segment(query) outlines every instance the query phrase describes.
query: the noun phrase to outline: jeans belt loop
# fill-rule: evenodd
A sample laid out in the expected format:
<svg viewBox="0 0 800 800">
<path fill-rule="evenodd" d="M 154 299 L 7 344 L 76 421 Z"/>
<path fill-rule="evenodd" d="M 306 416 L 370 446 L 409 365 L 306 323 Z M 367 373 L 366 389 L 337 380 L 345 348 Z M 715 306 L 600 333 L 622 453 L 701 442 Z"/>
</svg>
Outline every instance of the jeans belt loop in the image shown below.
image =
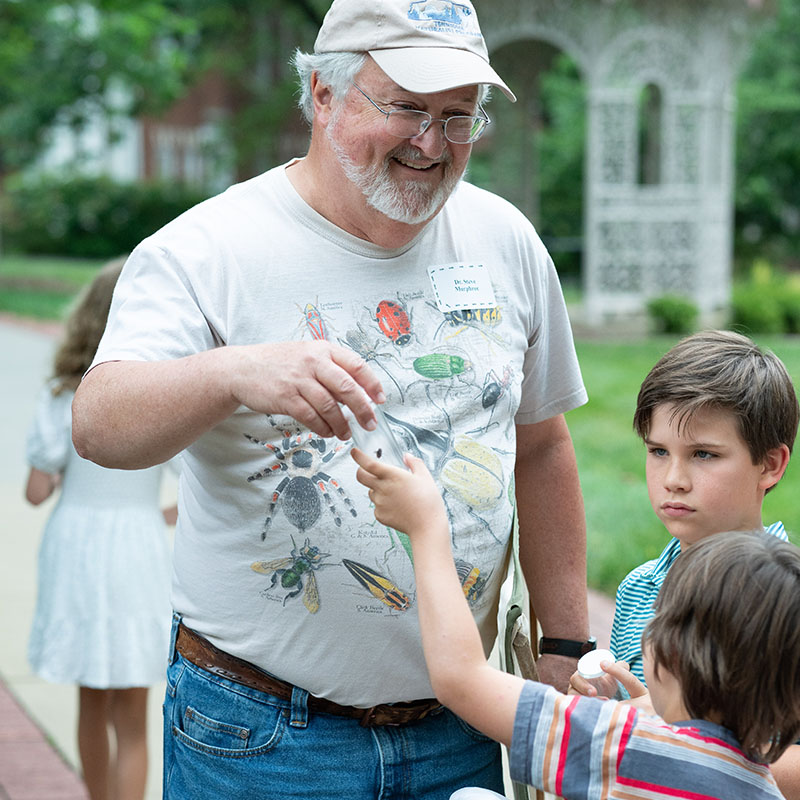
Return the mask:
<svg viewBox="0 0 800 800">
<path fill-rule="evenodd" d="M 294 686 L 292 689 L 290 726 L 299 728 L 303 728 L 307 727 L 308 721 L 308 700 L 309 692 L 299 687 Z"/>
<path fill-rule="evenodd" d="M 168 661 L 168 666 L 172 666 L 178 657 L 177 644 L 177 640 L 182 616 L 177 612 L 173 612 L 172 617 L 172 624 L 170 638 Z"/>
</svg>

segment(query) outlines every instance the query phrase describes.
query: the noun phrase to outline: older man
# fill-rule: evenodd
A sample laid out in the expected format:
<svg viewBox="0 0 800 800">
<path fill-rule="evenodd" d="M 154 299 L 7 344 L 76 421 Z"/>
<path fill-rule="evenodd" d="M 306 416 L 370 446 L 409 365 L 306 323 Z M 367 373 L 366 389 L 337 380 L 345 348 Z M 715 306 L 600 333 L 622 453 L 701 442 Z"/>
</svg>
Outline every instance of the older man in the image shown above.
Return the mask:
<svg viewBox="0 0 800 800">
<path fill-rule="evenodd" d="M 489 122 L 482 106 L 489 85 L 513 95 L 490 65 L 473 6 L 446 0 L 334 0 L 311 54 L 296 53 L 304 112 L 313 126 L 309 153 L 202 203 L 142 243 L 131 256 L 118 286 L 106 336 L 74 402 L 74 436 L 80 453 L 109 467 L 134 468 L 160 462 L 185 448 L 172 598 L 176 613 L 165 709 L 165 797 L 376 798 L 444 799 L 462 785 L 502 789 L 499 749 L 435 703 L 419 641 L 410 550 L 402 536 L 377 524 L 348 454 L 345 404 L 367 430 L 375 428 L 375 402 L 402 446 L 423 458 L 442 485 L 460 575 L 488 651 L 496 634 L 496 613 L 516 506 L 522 562 L 550 652 L 539 660 L 542 677 L 564 688 L 587 639 L 584 521 L 574 453 L 562 413 L 586 401 L 561 293 L 551 260 L 526 218 L 501 199 L 461 182 L 474 143 Z"/>
</svg>

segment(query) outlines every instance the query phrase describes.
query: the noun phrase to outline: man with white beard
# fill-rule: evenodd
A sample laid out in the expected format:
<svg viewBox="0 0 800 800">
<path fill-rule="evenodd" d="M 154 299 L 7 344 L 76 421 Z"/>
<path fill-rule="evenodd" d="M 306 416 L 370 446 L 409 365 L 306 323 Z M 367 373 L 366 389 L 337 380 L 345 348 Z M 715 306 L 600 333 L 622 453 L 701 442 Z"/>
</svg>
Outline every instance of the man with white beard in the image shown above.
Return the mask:
<svg viewBox="0 0 800 800">
<path fill-rule="evenodd" d="M 528 221 L 506 201 L 461 181 L 473 145 L 490 121 L 482 106 L 491 85 L 514 97 L 490 65 L 473 6 L 444 0 L 334 0 L 311 54 L 296 53 L 302 108 L 312 127 L 308 154 L 210 198 L 136 247 L 120 277 L 104 340 L 74 402 L 74 439 L 80 454 L 109 467 L 135 468 L 161 462 L 185 448 L 174 559 L 174 621 L 165 706 L 165 798 L 234 797 L 444 800 L 462 785 L 503 790 L 499 748 L 441 707 L 432 697 L 419 637 L 410 549 L 403 536 L 377 524 L 348 453 L 350 432 L 343 406 L 368 430 L 376 429 L 376 405 L 402 447 L 423 458 L 440 483 L 450 520 L 457 568 L 488 652 L 494 642 L 500 587 L 505 574 L 515 514 L 520 526 L 520 555 L 547 651 L 538 661 L 541 677 L 563 690 L 589 640 L 585 585 L 585 525 L 573 449 L 563 414 L 586 400 L 554 264 Z"/>
</svg>

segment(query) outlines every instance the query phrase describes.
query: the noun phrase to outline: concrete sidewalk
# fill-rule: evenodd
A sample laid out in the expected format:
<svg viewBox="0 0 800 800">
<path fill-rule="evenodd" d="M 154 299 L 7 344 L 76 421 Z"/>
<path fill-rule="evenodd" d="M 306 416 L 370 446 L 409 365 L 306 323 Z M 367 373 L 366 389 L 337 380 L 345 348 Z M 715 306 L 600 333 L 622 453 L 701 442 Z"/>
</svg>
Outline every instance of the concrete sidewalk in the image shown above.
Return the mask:
<svg viewBox="0 0 800 800">
<path fill-rule="evenodd" d="M 50 371 L 59 326 L 36 324 L 0 314 L 0 370 L 3 388 L 0 402 L 0 506 L 3 510 L 0 543 L 0 740 L 0 800 L 82 800 L 88 796 L 77 773 L 77 690 L 76 686 L 49 684 L 32 674 L 27 662 L 27 641 L 36 597 L 36 562 L 41 532 L 54 503 L 54 497 L 35 509 L 24 500 L 24 485 L 27 475 L 25 440 L 37 394 Z M 163 683 L 150 690 L 148 732 L 150 763 L 146 799 L 157 800 L 161 797 L 161 706 L 164 688 Z"/>
<path fill-rule="evenodd" d="M 46 683 L 31 673 L 26 658 L 27 641 L 36 597 L 36 561 L 40 536 L 53 504 L 53 498 L 35 509 L 25 502 L 23 494 L 27 471 L 25 463 L 25 439 L 37 394 L 50 371 L 58 326 L 29 323 L 0 314 L 0 373 L 3 377 L 3 390 L 0 401 L 0 506 L 3 510 L 0 565 L 0 763 L 0 800 L 84 800 L 88 796 L 78 775 L 77 730 L 77 687 Z M 150 761 L 146 800 L 161 798 L 161 707 L 164 683 L 152 688 L 149 699 L 148 738 Z M 613 600 L 592 592 L 590 596 L 591 627 L 601 646 L 607 646 L 613 611 Z"/>
</svg>

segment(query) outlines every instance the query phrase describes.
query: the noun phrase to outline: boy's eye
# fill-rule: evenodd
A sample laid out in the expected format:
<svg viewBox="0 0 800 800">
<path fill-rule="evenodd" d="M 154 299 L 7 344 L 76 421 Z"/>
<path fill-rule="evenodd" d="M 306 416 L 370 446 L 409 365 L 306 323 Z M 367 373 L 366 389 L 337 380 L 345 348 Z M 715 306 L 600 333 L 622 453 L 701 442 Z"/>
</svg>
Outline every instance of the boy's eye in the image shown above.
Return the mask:
<svg viewBox="0 0 800 800">
<path fill-rule="evenodd" d="M 662 457 L 667 455 L 666 449 L 658 447 L 649 447 L 648 450 L 649 454 L 659 457 Z"/>
<path fill-rule="evenodd" d="M 701 460 L 708 460 L 714 458 L 715 454 L 703 450 L 699 450 L 695 452 L 695 456 Z"/>
</svg>

